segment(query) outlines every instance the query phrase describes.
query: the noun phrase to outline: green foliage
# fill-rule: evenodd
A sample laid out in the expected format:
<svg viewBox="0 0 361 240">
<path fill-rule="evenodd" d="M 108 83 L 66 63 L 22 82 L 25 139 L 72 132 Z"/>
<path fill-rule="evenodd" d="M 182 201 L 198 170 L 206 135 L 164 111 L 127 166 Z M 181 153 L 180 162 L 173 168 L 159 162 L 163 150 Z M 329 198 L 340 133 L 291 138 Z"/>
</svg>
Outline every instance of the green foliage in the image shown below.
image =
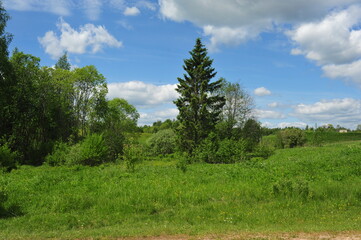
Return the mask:
<svg viewBox="0 0 361 240">
<path fill-rule="evenodd" d="M 79 164 L 83 165 L 92 166 L 99 165 L 105 162 L 107 162 L 109 154 L 108 149 L 106 145 L 102 135 L 100 134 L 92 134 L 88 136 L 80 143 L 80 158 L 77 159 L 71 163 L 75 164 Z"/>
<path fill-rule="evenodd" d="M 10 170 L 15 168 L 18 160 L 19 156 L 17 152 L 12 152 L 8 145 L 9 144 L 5 144 L 1 146 L 0 147 L 0 173 L 3 169 L 3 171 L 10 171 Z"/>
<path fill-rule="evenodd" d="M 221 137 L 222 139 L 229 138 L 234 135 L 234 129 L 236 128 L 240 129 L 243 128 L 245 123 L 251 116 L 253 105 L 253 100 L 249 94 L 243 89 L 241 87 L 239 83 L 233 83 L 229 82 L 223 78 L 221 78 L 222 82 L 222 87 L 218 90 L 220 95 L 224 96 L 225 100 L 225 104 L 223 107 L 221 125 L 222 123 L 222 131 L 220 131 Z"/>
<path fill-rule="evenodd" d="M 123 159 L 126 165 L 127 170 L 134 173 L 136 164 L 142 162 L 144 158 L 144 154 L 143 149 L 141 145 L 131 144 L 127 144 L 124 148 L 124 152 Z"/>
<path fill-rule="evenodd" d="M 314 146 L 322 146 L 325 140 L 325 131 L 321 128 L 319 128 L 315 130 L 311 132 L 310 131 L 309 138 L 309 143 Z"/>
<path fill-rule="evenodd" d="M 218 136 L 214 133 L 211 133 L 194 152 L 194 160 L 198 162 L 215 163 L 234 163 L 239 162 L 246 159 L 246 143 L 243 139 L 239 140 L 235 140 L 229 139 L 220 140 Z"/>
<path fill-rule="evenodd" d="M 338 132 L 328 131 L 322 128 L 318 128 L 314 131 L 306 131 L 306 135 L 307 141 L 311 143 L 311 145 L 315 145 L 317 146 L 319 144 L 314 144 L 315 140 L 314 138 L 317 137 L 318 141 L 320 141 L 322 146 L 323 145 L 329 143 L 333 143 L 347 141 L 356 141 L 361 140 L 361 133 L 357 132 L 340 133 Z"/>
<path fill-rule="evenodd" d="M 288 128 L 278 132 L 277 135 L 281 148 L 293 148 L 299 146 L 303 146 L 306 141 L 305 134 L 301 129 L 295 128 Z"/>
<path fill-rule="evenodd" d="M 71 66 L 68 60 L 67 53 L 64 53 L 64 55 L 60 57 L 56 64 L 55 65 L 55 69 L 71 70 Z"/>
<path fill-rule="evenodd" d="M 71 149 L 71 148 L 69 145 L 69 144 L 63 142 L 59 142 L 55 144 L 54 143 L 54 147 L 52 153 L 46 156 L 45 161 L 45 162 L 51 166 L 60 166 L 66 164 L 66 163 L 69 158 L 69 153 Z"/>
<path fill-rule="evenodd" d="M 166 130 L 161 130 L 151 136 L 147 141 L 147 145 L 148 149 L 152 155 L 164 155 L 173 153 L 176 151 L 177 143 L 177 137 L 175 133 L 172 129 L 164 129 Z"/>
<path fill-rule="evenodd" d="M 245 161 L 235 164 L 194 164 L 186 165 L 186 172 L 176 168 L 177 160 L 160 164 L 147 161 L 137 165 L 136 171 L 132 173 L 123 164 L 104 165 L 97 167 L 78 166 L 74 167 L 38 167 L 22 166 L 8 174 L 0 175 L 0 186 L 7 199 L 2 202 L 4 207 L 9 213 L 9 206 L 16 205 L 26 214 L 11 218 L 0 218 L 0 239 L 46 239 L 50 238 L 77 239 L 97 238 L 101 239 L 163 235 L 205 235 L 248 231 L 250 228 L 256 232 L 296 232 L 361 231 L 361 226 L 361 144 L 357 142 L 327 145 L 321 148 L 309 147 L 277 150 L 275 154 L 266 160 Z"/>
<path fill-rule="evenodd" d="M 243 139 L 245 139 L 247 144 L 246 149 L 249 152 L 251 152 L 257 147 L 261 140 L 262 136 L 262 131 L 260 123 L 256 120 L 251 118 L 246 121 L 242 130 L 242 135 Z"/>
<path fill-rule="evenodd" d="M 116 159 L 118 156 L 123 154 L 123 146 L 128 138 L 134 137 L 137 131 L 137 121 L 139 117 L 139 113 L 137 112 L 136 108 L 123 99 L 115 98 L 107 102 L 106 111 L 105 117 L 103 122 L 99 122 L 95 128 L 93 128 L 93 132 L 102 132 L 107 146 L 109 147 L 110 155 L 111 159 Z"/>
<path fill-rule="evenodd" d="M 221 88 L 222 79 L 211 83 L 212 78 L 214 78 L 216 74 L 215 70 L 212 66 L 213 61 L 207 55 L 207 50 L 198 37 L 194 49 L 190 52 L 191 58 L 184 60 L 184 65 L 183 67 L 186 72 L 183 79 L 182 78 L 178 78 L 179 83 L 176 90 L 181 96 L 173 103 L 175 103 L 179 111 L 178 119 L 180 123 L 177 132 L 180 138 L 181 148 L 189 153 L 190 153 L 205 139 L 206 139 L 209 133 L 214 130 L 216 123 L 219 121 L 225 99 L 216 92 Z"/>
<path fill-rule="evenodd" d="M 73 72 L 73 80 L 74 94 L 73 98 L 74 104 L 74 111 L 76 116 L 78 127 L 80 131 L 80 136 L 86 136 L 88 132 L 89 126 L 95 122 L 102 121 L 106 114 L 103 112 L 104 108 L 98 106 L 104 106 L 105 101 L 105 97 L 107 93 L 107 85 L 104 76 L 97 71 L 96 67 L 91 65 L 92 66 L 86 66 L 82 68 L 76 68 Z"/>
<path fill-rule="evenodd" d="M 70 145 L 66 143 L 60 142 L 55 145 L 53 152 L 46 157 L 46 163 L 52 166 L 71 165 L 80 165 L 95 166 L 109 161 L 109 149 L 104 140 L 103 136 L 100 134 L 91 134 L 82 141 L 74 145 Z"/>
</svg>

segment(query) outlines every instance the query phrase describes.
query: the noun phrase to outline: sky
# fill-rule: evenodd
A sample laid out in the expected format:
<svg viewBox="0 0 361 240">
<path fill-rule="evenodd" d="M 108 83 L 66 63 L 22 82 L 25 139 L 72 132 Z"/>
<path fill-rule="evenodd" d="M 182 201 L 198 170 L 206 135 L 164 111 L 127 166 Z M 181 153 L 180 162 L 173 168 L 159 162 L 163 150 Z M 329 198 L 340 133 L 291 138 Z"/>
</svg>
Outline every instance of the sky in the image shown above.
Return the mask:
<svg viewBox="0 0 361 240">
<path fill-rule="evenodd" d="M 175 119 L 178 112 L 173 102 L 178 96 L 175 90 L 178 77 L 184 76 L 183 61 L 190 57 L 189 52 L 193 49 L 196 38 L 200 37 L 207 48 L 209 56 L 214 60 L 213 65 L 217 72 L 215 80 L 222 77 L 233 83 L 238 83 L 254 98 L 254 116 L 266 127 L 286 127 L 291 126 L 302 127 L 329 124 L 338 125 L 352 129 L 361 123 L 361 0 L 166 0 L 1 0 L 10 17 L 6 31 L 15 35 L 9 50 L 17 47 L 21 51 L 40 57 L 42 66 L 53 66 L 66 51 L 72 67 L 81 67 L 93 64 L 108 81 L 108 99 L 116 97 L 123 98 L 136 107 L 140 114 L 139 125 L 150 124 L 158 120 Z"/>
</svg>

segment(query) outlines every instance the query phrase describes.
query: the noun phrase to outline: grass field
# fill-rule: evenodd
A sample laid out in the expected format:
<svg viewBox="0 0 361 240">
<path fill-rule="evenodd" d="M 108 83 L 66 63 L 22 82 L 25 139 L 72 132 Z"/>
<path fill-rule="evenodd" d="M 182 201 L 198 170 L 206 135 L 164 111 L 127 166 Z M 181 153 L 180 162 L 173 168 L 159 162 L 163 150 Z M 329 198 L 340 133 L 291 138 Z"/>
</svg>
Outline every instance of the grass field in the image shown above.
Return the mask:
<svg viewBox="0 0 361 240">
<path fill-rule="evenodd" d="M 0 176 L 0 191 L 7 195 L 7 200 L 3 200 L 2 216 L 0 220 L 0 239 L 22 239 L 108 237 L 171 235 L 175 234 L 198 235 L 246 232 L 294 232 L 361 231 L 361 142 L 332 143 L 323 147 L 313 147 L 279 150 L 269 159 L 261 161 L 250 161 L 237 164 L 224 165 L 196 164 L 188 166 L 185 173 L 176 168 L 176 161 L 160 162 L 144 162 L 137 166 L 135 173 L 128 173 L 123 165 L 109 165 L 97 167 L 24 167 Z"/>
</svg>

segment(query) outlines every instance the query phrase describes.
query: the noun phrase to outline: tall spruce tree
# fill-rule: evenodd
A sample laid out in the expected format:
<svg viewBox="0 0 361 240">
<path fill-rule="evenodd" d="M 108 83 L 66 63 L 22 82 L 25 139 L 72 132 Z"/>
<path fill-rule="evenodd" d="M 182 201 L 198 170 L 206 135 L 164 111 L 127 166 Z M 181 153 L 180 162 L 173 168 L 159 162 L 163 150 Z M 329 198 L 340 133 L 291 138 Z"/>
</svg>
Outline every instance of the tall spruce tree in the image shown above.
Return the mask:
<svg viewBox="0 0 361 240">
<path fill-rule="evenodd" d="M 55 65 L 55 69 L 57 69 L 70 70 L 71 69 L 71 65 L 68 60 L 66 51 L 63 55 L 63 56 L 60 57 Z"/>
<path fill-rule="evenodd" d="M 191 58 L 184 60 L 183 68 L 186 72 L 182 78 L 178 78 L 179 83 L 177 86 L 176 90 L 181 96 L 174 102 L 179 110 L 178 120 L 180 121 L 180 126 L 177 131 L 180 138 L 182 149 L 191 154 L 195 148 L 203 141 L 214 128 L 220 117 L 225 101 L 224 97 L 216 94 L 221 86 L 221 80 L 210 82 L 216 75 L 215 69 L 212 66 L 213 61 L 207 55 L 207 50 L 204 46 L 198 37 L 194 49 L 190 52 Z"/>
</svg>

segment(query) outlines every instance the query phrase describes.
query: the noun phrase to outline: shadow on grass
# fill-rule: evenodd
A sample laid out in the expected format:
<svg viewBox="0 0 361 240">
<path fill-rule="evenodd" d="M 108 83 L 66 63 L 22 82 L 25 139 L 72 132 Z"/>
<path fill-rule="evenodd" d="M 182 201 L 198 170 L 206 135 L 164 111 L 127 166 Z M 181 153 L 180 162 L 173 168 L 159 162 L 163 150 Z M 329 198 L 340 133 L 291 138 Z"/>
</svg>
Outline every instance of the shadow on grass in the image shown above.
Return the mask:
<svg viewBox="0 0 361 240">
<path fill-rule="evenodd" d="M 5 203 L 7 201 L 8 197 L 5 193 L 0 191 L 0 219 L 10 218 L 14 217 L 23 216 L 24 214 L 21 210 L 20 206 L 13 204 L 9 206 L 5 206 L 4 202 Z"/>
</svg>

